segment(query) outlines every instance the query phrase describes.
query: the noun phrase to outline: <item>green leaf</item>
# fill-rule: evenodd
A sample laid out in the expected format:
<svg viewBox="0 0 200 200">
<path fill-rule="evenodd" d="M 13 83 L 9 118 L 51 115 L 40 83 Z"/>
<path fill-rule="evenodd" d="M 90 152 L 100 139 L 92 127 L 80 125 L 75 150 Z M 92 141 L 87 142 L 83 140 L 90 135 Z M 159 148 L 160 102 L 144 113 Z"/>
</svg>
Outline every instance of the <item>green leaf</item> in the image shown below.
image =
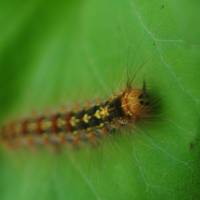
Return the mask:
<svg viewBox="0 0 200 200">
<path fill-rule="evenodd" d="M 199 77 L 200 51 L 199 2 L 192 0 L 167 0 L 133 0 L 69 1 L 9 0 L 0 2 L 0 83 L 1 87 L 0 100 L 0 114 L 2 121 L 13 116 L 20 117 L 34 110 L 40 111 L 72 102 L 82 102 L 99 97 L 109 98 L 115 91 L 120 91 L 125 83 L 127 68 L 133 73 L 137 71 L 135 84 L 140 87 L 143 79 L 147 80 L 148 87 L 154 92 L 161 105 L 161 110 L 156 116 L 152 116 L 152 120 L 141 122 L 132 129 L 110 137 L 102 141 L 100 146 L 96 148 L 86 147 L 78 151 L 66 149 L 60 153 L 56 154 L 46 150 L 38 150 L 34 153 L 24 149 L 20 151 L 9 151 L 1 150 L 0 181 L 0 196 L 1 200 L 20 199 L 74 199 L 149 199 L 155 200 L 160 199 L 200 199 L 200 150 L 200 117 L 199 113 L 200 107 Z"/>
</svg>

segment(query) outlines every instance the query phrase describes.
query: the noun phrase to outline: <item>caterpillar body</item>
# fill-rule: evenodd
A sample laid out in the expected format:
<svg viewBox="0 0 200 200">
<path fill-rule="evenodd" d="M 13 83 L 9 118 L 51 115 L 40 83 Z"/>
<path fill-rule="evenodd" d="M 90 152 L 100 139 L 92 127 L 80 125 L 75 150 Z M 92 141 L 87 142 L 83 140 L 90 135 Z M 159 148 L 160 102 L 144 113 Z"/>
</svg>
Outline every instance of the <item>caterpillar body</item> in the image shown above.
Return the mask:
<svg viewBox="0 0 200 200">
<path fill-rule="evenodd" d="M 94 143 L 100 138 L 113 133 L 117 130 L 127 126 L 129 124 L 134 124 L 138 120 L 147 116 L 150 110 L 150 106 L 149 97 L 145 88 L 145 86 L 141 89 L 134 88 L 131 86 L 127 86 L 121 93 L 98 104 L 81 109 L 77 111 L 72 111 L 60 112 L 49 115 L 43 115 L 31 117 L 6 124 L 1 129 L 1 134 L 0 136 L 2 143 L 15 147 L 23 145 L 27 145 L 52 144 L 52 145 L 69 143 L 77 145 L 82 142 Z"/>
</svg>

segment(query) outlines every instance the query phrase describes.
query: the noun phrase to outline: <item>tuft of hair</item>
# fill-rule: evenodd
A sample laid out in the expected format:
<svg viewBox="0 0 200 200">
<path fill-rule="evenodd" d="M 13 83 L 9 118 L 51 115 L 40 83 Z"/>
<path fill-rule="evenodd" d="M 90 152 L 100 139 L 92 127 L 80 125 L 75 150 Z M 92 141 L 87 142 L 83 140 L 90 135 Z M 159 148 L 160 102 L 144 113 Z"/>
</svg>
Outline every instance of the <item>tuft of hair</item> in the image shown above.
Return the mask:
<svg viewBox="0 0 200 200">
<path fill-rule="evenodd" d="M 127 86 L 123 93 L 121 98 L 122 108 L 126 115 L 133 119 L 137 120 L 138 119 L 148 117 L 151 110 L 151 107 L 149 95 L 147 91 L 146 84 L 145 80 L 143 83 L 143 87 L 141 89 L 137 88 L 134 88 L 131 84 L 127 85 Z"/>
</svg>

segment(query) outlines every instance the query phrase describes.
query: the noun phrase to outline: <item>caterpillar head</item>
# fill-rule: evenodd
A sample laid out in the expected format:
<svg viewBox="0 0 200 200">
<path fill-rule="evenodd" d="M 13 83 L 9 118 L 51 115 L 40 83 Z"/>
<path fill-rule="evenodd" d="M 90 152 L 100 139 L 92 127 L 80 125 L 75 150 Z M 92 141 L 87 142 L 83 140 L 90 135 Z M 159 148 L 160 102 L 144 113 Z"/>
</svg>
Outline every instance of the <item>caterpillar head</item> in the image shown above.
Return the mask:
<svg viewBox="0 0 200 200">
<path fill-rule="evenodd" d="M 150 100 L 148 95 L 146 91 L 146 89 L 145 82 L 142 89 L 127 88 L 122 95 L 122 106 L 124 113 L 128 116 L 133 119 L 138 119 L 147 116 L 150 110 Z"/>
</svg>

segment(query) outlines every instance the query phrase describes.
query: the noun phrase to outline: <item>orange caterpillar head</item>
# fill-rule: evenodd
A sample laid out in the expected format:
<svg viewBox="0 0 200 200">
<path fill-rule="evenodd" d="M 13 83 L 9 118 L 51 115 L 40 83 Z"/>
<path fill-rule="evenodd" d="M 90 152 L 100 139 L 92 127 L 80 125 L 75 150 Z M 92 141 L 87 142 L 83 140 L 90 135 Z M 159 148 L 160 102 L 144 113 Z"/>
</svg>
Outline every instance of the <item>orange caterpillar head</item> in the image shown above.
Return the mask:
<svg viewBox="0 0 200 200">
<path fill-rule="evenodd" d="M 146 92 L 145 83 L 143 89 L 135 89 L 130 87 L 126 89 L 122 95 L 121 101 L 123 110 L 124 111 L 126 115 L 133 119 L 139 119 L 143 117 L 147 117 L 150 110 L 150 103 L 148 94 Z"/>
</svg>

